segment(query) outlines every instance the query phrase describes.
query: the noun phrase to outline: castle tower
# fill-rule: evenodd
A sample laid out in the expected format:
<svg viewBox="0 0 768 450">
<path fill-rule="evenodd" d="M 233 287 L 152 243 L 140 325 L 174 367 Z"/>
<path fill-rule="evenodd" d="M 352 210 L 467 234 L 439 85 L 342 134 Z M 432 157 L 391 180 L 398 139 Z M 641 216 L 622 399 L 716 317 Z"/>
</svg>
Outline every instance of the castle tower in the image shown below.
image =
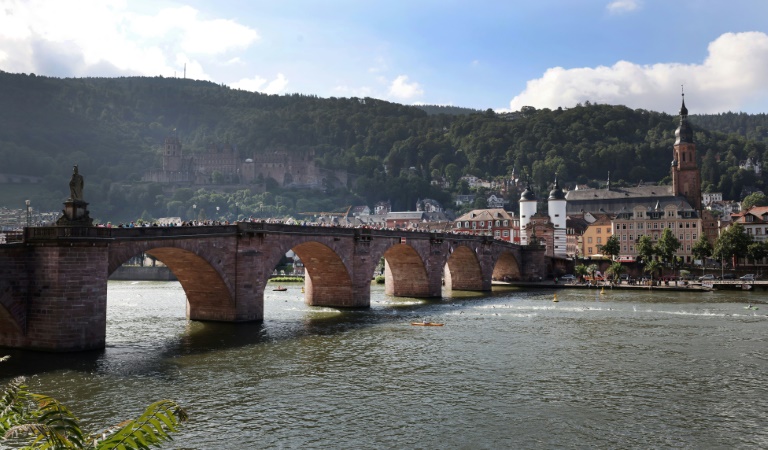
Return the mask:
<svg viewBox="0 0 768 450">
<path fill-rule="evenodd" d="M 553 188 L 550 192 L 548 199 L 549 218 L 554 227 L 553 252 L 553 256 L 564 258 L 567 256 L 566 220 L 566 200 L 564 192 L 559 186 L 556 174 Z"/>
<path fill-rule="evenodd" d="M 163 156 L 163 172 L 180 172 L 183 167 L 183 159 L 182 148 L 175 129 L 173 135 L 170 135 L 165 139 Z"/>
<path fill-rule="evenodd" d="M 522 245 L 529 245 L 529 230 L 527 230 L 529 224 L 530 224 L 532 216 L 537 213 L 537 201 L 534 193 L 530 186 L 530 182 L 528 182 L 526 188 L 522 193 L 519 201 L 520 205 L 520 237 Z"/>
<path fill-rule="evenodd" d="M 671 164 L 671 175 L 672 179 L 673 195 L 678 196 L 684 196 L 695 210 L 701 211 L 701 186 L 700 175 L 696 160 L 696 147 L 693 141 L 693 131 L 687 119 L 688 111 L 684 102 L 684 93 L 680 113 L 680 123 L 675 132 L 675 139 L 673 154 L 673 160 Z"/>
</svg>

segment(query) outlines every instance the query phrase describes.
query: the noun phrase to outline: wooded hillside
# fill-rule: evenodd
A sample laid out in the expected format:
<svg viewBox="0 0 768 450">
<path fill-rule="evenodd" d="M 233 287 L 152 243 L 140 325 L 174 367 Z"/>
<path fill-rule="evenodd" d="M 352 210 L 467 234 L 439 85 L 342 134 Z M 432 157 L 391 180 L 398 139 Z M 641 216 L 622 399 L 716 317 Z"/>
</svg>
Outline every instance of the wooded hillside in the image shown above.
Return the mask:
<svg viewBox="0 0 768 450">
<path fill-rule="evenodd" d="M 201 151 L 213 143 L 235 145 L 243 158 L 276 145 L 291 150 L 314 148 L 322 167 L 346 170 L 352 177 L 347 191 L 333 191 L 315 199 L 311 193 L 277 191 L 257 201 L 264 207 L 281 195 L 278 212 L 291 213 L 316 202 L 325 202 L 311 210 L 357 203 L 372 205 L 378 200 L 390 200 L 395 210 L 413 210 L 417 198 L 432 197 L 447 203 L 451 193 L 468 190 L 457 180 L 466 173 L 488 179 L 506 176 L 515 168 L 518 174 L 529 173 L 537 190 L 546 191 L 556 172 L 564 185 L 605 181 L 609 171 L 613 183 L 635 184 L 641 181 L 661 181 L 668 176 L 675 130 L 679 117 L 621 106 L 586 104 L 569 109 L 537 110 L 528 106 L 516 114 L 477 113 L 458 114 L 462 109 L 424 108 L 412 107 L 369 98 L 321 98 L 305 95 L 269 95 L 237 90 L 208 82 L 158 77 L 62 79 L 0 72 L 0 172 L 44 177 L 44 192 L 34 199 L 36 206 L 57 209 L 68 194 L 66 188 L 73 164 L 78 164 L 87 181 L 86 194 L 96 216 L 118 220 L 147 212 L 154 217 L 187 213 L 195 193 L 174 199 L 164 197 L 160 187 L 138 182 L 147 170 L 161 167 L 161 143 L 172 130 L 177 130 L 186 152 Z M 728 114 L 701 116 L 692 115 L 704 189 L 722 191 L 726 199 L 738 199 L 747 188 L 763 189 L 765 180 L 751 172 L 737 170 L 739 162 L 749 157 L 762 161 L 767 160 L 768 120 L 765 115 Z M 452 183 L 448 191 L 431 187 L 429 181 L 444 177 Z M 697 109 L 695 97 L 686 104 L 692 113 Z"/>
</svg>

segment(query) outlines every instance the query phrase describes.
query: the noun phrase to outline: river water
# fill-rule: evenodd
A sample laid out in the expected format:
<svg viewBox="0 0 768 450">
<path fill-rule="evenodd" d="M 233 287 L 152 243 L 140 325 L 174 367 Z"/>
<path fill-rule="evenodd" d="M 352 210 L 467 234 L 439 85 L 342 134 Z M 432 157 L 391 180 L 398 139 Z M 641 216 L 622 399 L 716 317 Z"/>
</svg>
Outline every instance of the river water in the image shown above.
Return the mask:
<svg viewBox="0 0 768 450">
<path fill-rule="evenodd" d="M 169 397 L 186 407 L 191 417 L 167 448 L 215 449 L 286 448 L 347 448 L 351 449 L 418 448 L 496 449 L 509 448 L 768 448 L 767 346 L 768 304 L 745 310 L 747 302 L 768 301 L 768 293 L 734 292 L 701 293 L 649 291 L 541 290 L 495 289 L 491 295 L 456 294 L 438 301 L 389 298 L 380 286 L 372 286 L 372 308 L 353 312 L 304 306 L 300 285 L 290 286 L 287 292 L 266 292 L 263 324 L 231 324 L 190 322 L 185 319 L 185 295 L 177 282 L 109 282 L 107 344 L 105 351 L 63 355 L 5 350 L 13 359 L 0 365 L 0 383 L 24 373 L 33 391 L 55 396 L 76 413 L 89 430 L 99 430 L 140 414 L 153 401 Z M 445 323 L 444 327 L 415 327 L 409 322 L 425 319 Z"/>
</svg>

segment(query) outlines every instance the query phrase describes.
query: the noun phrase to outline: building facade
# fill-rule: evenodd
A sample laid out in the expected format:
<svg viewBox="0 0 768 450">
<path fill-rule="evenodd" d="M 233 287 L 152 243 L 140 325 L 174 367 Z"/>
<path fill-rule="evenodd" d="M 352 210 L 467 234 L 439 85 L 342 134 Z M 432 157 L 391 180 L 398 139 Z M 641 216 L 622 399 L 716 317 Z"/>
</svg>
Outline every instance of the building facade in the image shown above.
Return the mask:
<svg viewBox="0 0 768 450">
<path fill-rule="evenodd" d="M 512 213 L 500 208 L 494 209 L 483 209 L 471 211 L 461 216 L 454 221 L 453 230 L 455 232 L 476 235 L 494 236 L 494 238 L 510 242 L 519 242 L 519 223 Z"/>
</svg>

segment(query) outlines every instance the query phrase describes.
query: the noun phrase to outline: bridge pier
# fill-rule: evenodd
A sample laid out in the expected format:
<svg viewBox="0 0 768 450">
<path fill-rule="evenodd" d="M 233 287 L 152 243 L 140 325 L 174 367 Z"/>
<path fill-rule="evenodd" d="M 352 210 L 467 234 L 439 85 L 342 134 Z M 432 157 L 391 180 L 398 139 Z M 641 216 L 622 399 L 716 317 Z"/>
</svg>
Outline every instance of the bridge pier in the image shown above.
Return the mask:
<svg viewBox="0 0 768 450">
<path fill-rule="evenodd" d="M 93 243 L 69 243 L 65 245 L 32 247 L 24 257 L 29 278 L 24 290 L 27 304 L 25 317 L 19 327 L 0 330 L 0 346 L 50 351 L 78 351 L 104 348 L 106 333 L 107 269 L 107 246 Z"/>
</svg>

